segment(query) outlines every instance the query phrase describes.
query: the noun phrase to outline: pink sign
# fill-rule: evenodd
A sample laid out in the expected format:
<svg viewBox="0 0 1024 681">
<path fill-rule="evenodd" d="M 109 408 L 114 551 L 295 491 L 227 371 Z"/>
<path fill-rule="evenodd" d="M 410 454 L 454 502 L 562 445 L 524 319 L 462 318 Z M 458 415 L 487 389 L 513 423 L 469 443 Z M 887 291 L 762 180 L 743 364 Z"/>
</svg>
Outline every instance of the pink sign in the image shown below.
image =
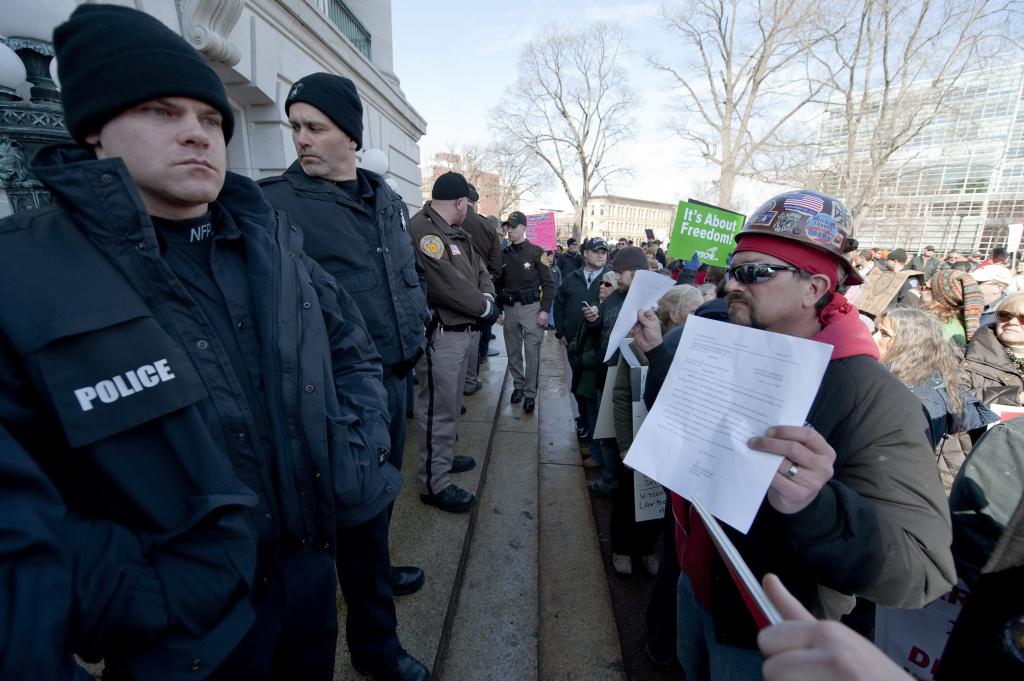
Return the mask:
<svg viewBox="0 0 1024 681">
<path fill-rule="evenodd" d="M 557 245 L 556 234 L 556 228 L 554 212 L 540 213 L 542 214 L 527 215 L 527 224 L 526 237 L 528 241 L 541 247 L 548 251 L 554 251 Z"/>
</svg>

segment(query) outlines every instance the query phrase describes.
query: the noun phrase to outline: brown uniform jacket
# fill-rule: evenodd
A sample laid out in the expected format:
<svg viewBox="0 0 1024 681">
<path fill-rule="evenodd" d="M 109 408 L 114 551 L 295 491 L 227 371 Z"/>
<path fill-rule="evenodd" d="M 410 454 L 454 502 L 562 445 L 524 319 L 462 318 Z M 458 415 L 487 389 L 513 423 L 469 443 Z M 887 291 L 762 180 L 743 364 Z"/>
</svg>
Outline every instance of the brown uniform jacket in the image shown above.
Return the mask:
<svg viewBox="0 0 1024 681">
<path fill-rule="evenodd" d="M 410 229 L 423 267 L 427 288 L 428 303 L 437 310 L 442 324 L 449 326 L 476 322 L 487 308 L 484 292 L 493 295 L 495 290 L 483 260 L 474 252 L 469 235 L 459 227 L 450 225 L 433 209 L 429 201 L 411 219 Z"/>
<path fill-rule="evenodd" d="M 501 293 L 500 299 L 503 305 L 519 302 L 518 295 L 525 292 L 532 292 L 535 298 L 537 290 L 541 289 L 541 311 L 549 312 L 554 299 L 555 290 L 548 265 L 546 261 L 544 249 L 525 240 L 520 244 L 510 244 L 503 252 L 503 269 L 498 281 L 498 288 Z"/>
<path fill-rule="evenodd" d="M 461 226 L 463 230 L 470 234 L 474 249 L 485 263 L 488 270 L 492 277 L 496 278 L 500 275 L 502 266 L 502 251 L 500 241 L 497 232 L 487 219 L 480 215 L 470 206 L 467 210 L 467 214 Z"/>
</svg>

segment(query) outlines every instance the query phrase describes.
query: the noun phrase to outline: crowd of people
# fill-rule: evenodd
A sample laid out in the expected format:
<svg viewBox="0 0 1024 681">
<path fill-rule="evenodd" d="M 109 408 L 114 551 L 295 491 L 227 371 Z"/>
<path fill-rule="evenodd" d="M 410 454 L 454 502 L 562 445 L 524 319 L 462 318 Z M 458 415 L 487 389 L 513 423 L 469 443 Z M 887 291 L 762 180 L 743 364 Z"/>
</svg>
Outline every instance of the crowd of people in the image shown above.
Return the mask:
<svg viewBox="0 0 1024 681">
<path fill-rule="evenodd" d="M 613 571 L 630 576 L 637 560 L 652 576 L 646 651 L 656 665 L 679 661 L 688 679 L 907 679 L 907 673 L 861 635 L 872 636 L 874 608 L 922 608 L 961 581 L 972 593 L 935 678 L 963 678 L 973 648 L 992 652 L 986 663 L 1008 679 L 1021 672 L 1023 600 L 1000 600 L 992 586 L 1019 576 L 1023 562 L 1019 548 L 1024 450 L 1018 448 L 1021 421 L 1002 423 L 990 407 L 1024 405 L 1024 292 L 1017 293 L 1004 248 L 975 264 L 955 253 L 942 261 L 927 247 L 912 262 L 903 248 L 883 252 L 857 248 L 846 207 L 833 197 L 802 190 L 771 198 L 754 215 L 772 217 L 762 222 L 747 220 L 726 269 L 684 259 L 662 263 L 626 243 L 613 255 L 600 236 L 583 242 L 583 266 L 563 276 L 555 301 L 556 335 L 567 350 L 584 465 L 601 471 L 589 484 L 593 497 L 612 497 L 610 535 Z M 627 348 L 648 371 L 643 400 L 649 408 L 657 398 L 688 317 L 693 315 L 829 343 L 833 354 L 804 427 L 777 426 L 747 444 L 753 449 L 780 455 L 781 464 L 749 534 L 725 529 L 788 622 L 757 632 L 752 604 L 743 598 L 701 520 L 687 501 L 672 493 L 663 521 L 635 522 L 632 472 L 621 464 L 637 431 L 631 406 L 638 398 L 619 350 L 605 363 L 608 338 L 637 269 L 654 270 L 678 280 L 653 311 L 638 313 Z M 888 303 L 872 319 L 850 302 L 880 283 L 890 286 Z M 613 391 L 614 437 L 594 438 L 598 407 L 605 391 Z M 804 227 L 812 222 L 830 228 L 828 240 Z M 614 386 L 605 382 L 609 367 L 619 365 Z M 901 275 L 894 282 L 875 281 L 883 272 Z M 693 399 L 715 386 L 693 386 Z M 664 542 L 661 557 L 653 555 L 659 535 Z M 801 207 L 817 202 L 823 209 L 809 212 Z"/>
<path fill-rule="evenodd" d="M 1024 405 L 1024 291 L 999 248 L 984 262 L 952 253 L 858 250 L 847 208 L 835 197 L 796 191 L 772 198 L 743 226 L 728 268 L 668 257 L 660 243 L 591 238 L 551 253 L 528 241 L 526 215 L 514 210 L 504 220 L 476 213 L 479 192 L 458 172 L 437 177 L 428 200 L 414 216 L 381 176 L 357 167 L 363 134 L 362 100 L 351 80 L 320 72 L 295 81 L 284 102 L 297 159 L 283 174 L 256 182 L 225 170 L 235 120 L 221 80 L 186 41 L 147 14 L 119 6 L 82 4 L 54 33 L 65 122 L 74 143 L 43 148 L 31 169 L 53 198 L 53 205 L 0 221 L 0 266 L 6 287 L 0 310 L 0 679 L 88 679 L 74 658 L 104 662 L 103 679 L 333 679 L 337 634 L 336 588 L 347 601 L 346 639 L 353 667 L 379 681 L 429 679 L 429 669 L 403 650 L 394 599 L 424 588 L 422 568 L 391 565 L 388 532 L 401 481 L 408 412 L 418 429 L 416 481 L 424 513 L 469 511 L 477 498 L 456 482 L 477 460 L 454 452 L 466 396 L 475 394 L 495 326 L 503 332 L 515 403 L 528 418 L 538 407 L 537 384 L 543 335 L 550 328 L 568 357 L 583 465 L 599 472 L 588 486 L 593 496 L 611 498 L 613 569 L 629 576 L 637 560 L 653 577 L 647 651 L 658 664 L 677 659 L 690 679 L 819 678 L 900 678 L 901 670 L 839 619 L 870 607 L 920 608 L 964 580 L 972 591 L 937 675 L 958 679 L 979 649 L 1001 670 L 1020 671 L 1020 597 L 1006 592 L 1021 571 L 1022 420 L 996 425 L 992 407 Z M 695 509 L 673 494 L 662 520 L 635 522 L 632 473 L 622 462 L 635 437 L 634 403 L 656 401 L 688 318 L 695 315 L 830 344 L 832 356 L 804 427 L 776 426 L 749 441 L 750 448 L 780 456 L 778 472 L 749 533 L 729 535 L 788 621 L 760 631 Z M 631 284 L 639 271 L 655 271 L 677 282 L 652 310 L 631 321 L 630 357 L 608 344 Z M 891 306 L 869 320 L 852 304 L 883 272 L 898 276 Z M 593 437 L 604 395 L 613 406 L 613 437 Z M 628 378 L 631 361 L 649 367 L 642 396 Z"/>
</svg>

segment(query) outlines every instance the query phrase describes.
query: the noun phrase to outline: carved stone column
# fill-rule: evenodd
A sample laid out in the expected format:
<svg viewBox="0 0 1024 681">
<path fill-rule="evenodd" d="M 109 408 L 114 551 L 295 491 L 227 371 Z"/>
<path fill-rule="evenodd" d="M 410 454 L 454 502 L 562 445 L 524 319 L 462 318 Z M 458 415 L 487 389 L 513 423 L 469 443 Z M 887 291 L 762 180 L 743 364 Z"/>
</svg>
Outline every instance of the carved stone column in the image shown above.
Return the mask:
<svg viewBox="0 0 1024 681">
<path fill-rule="evenodd" d="M 233 66 L 240 61 L 240 52 L 237 46 L 230 42 L 228 37 L 240 17 L 243 7 L 242 0 L 176 0 L 182 33 L 185 39 L 207 58 L 211 61 Z"/>
</svg>

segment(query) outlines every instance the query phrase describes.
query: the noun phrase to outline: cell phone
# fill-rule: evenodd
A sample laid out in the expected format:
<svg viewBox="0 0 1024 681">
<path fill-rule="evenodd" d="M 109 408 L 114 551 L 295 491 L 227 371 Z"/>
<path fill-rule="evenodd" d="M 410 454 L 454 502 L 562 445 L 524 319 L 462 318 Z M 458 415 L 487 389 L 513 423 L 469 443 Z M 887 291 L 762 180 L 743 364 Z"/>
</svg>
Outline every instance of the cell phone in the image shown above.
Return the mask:
<svg viewBox="0 0 1024 681">
<path fill-rule="evenodd" d="M 583 306 L 589 308 L 593 306 L 587 301 L 585 300 L 581 301 L 581 302 Z"/>
</svg>

